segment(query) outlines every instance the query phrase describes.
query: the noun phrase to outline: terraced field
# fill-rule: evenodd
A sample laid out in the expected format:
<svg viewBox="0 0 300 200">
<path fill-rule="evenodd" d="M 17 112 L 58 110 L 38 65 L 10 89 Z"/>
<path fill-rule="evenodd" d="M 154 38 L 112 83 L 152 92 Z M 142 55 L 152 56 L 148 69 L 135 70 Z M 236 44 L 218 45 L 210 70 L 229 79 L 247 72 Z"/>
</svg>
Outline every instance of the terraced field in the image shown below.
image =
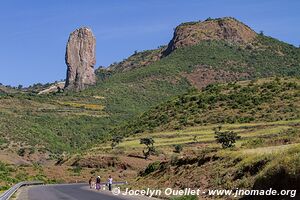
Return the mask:
<svg viewBox="0 0 300 200">
<path fill-rule="evenodd" d="M 300 119 L 296 120 L 271 122 L 261 123 L 263 122 L 255 123 L 231 124 L 225 124 L 221 127 L 225 130 L 231 130 L 237 133 L 241 138 L 237 143 L 237 147 L 262 146 L 266 145 L 266 141 L 277 140 L 284 140 L 284 138 L 289 138 L 286 142 L 287 144 L 294 143 L 299 141 L 296 136 L 300 135 Z M 209 125 L 203 126 L 191 127 L 183 130 L 175 131 L 169 131 L 149 133 L 138 134 L 125 138 L 123 142 L 119 144 L 118 148 L 128 151 L 139 148 L 143 148 L 145 146 L 139 143 L 141 138 L 150 137 L 154 139 L 156 147 L 164 148 L 165 147 L 171 147 L 177 144 L 180 144 L 188 146 L 194 146 L 198 144 L 205 144 L 209 146 L 216 146 L 213 128 L 218 125 Z M 111 149 L 110 143 L 107 143 L 100 148 Z M 259 140 L 259 144 L 251 144 L 257 140 Z M 93 149 L 100 149 L 98 147 Z"/>
</svg>

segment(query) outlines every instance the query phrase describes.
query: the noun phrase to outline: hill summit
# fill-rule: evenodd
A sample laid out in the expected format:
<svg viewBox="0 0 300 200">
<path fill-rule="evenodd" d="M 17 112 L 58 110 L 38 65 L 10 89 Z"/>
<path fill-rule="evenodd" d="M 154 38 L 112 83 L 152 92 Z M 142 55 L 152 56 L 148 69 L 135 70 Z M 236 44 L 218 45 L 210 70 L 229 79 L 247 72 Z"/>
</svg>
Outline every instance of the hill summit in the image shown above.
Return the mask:
<svg viewBox="0 0 300 200">
<path fill-rule="evenodd" d="M 240 45 L 244 44 L 248 44 L 254 42 L 257 35 L 258 34 L 249 27 L 243 23 L 234 18 L 230 17 L 225 17 L 213 19 L 209 18 L 204 21 L 187 22 L 183 23 L 176 27 L 172 38 L 167 46 L 162 46 L 157 49 L 152 50 L 148 50 L 141 52 L 136 52 L 128 58 L 118 63 L 115 63 L 109 66 L 108 69 L 114 71 L 127 71 L 141 67 L 147 66 L 167 56 L 174 51 L 174 50 L 196 45 L 204 41 L 222 41 L 236 44 Z"/>
<path fill-rule="evenodd" d="M 173 51 L 178 48 L 195 45 L 201 41 L 206 40 L 225 40 L 229 42 L 240 43 L 249 43 L 255 38 L 257 34 L 250 28 L 246 25 L 239 21 L 231 17 L 226 17 L 222 18 L 212 19 L 209 18 L 202 22 L 189 22 L 183 23 L 176 27 L 173 38 L 168 45 L 167 49 L 163 53 L 163 55 L 168 55 Z"/>
</svg>

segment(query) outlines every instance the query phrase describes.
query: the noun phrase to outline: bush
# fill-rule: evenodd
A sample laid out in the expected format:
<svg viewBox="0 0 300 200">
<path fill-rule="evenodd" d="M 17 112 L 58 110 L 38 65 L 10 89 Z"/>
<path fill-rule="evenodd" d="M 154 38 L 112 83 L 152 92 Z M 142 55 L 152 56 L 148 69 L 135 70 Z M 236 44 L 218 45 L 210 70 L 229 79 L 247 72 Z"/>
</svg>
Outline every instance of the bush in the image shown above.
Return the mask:
<svg viewBox="0 0 300 200">
<path fill-rule="evenodd" d="M 174 149 L 175 147 L 174 152 L 176 153 L 180 153 L 183 149 L 182 145 L 178 144 L 176 145 L 175 145 Z"/>
<path fill-rule="evenodd" d="M 156 152 L 156 150 L 154 146 L 155 140 L 154 142 L 153 138 L 149 137 L 147 138 L 141 138 L 140 140 L 140 144 L 142 144 L 146 145 L 146 147 L 143 151 L 143 153 L 145 157 L 145 159 L 149 159 L 147 158 L 151 155 L 154 155 Z"/>
<path fill-rule="evenodd" d="M 171 157 L 170 164 L 173 166 L 175 166 L 177 163 L 179 159 L 177 155 L 172 155 Z"/>
<path fill-rule="evenodd" d="M 150 163 L 141 175 L 144 176 L 145 176 L 159 169 L 160 163 L 159 161 L 155 161 L 157 162 Z"/>
<path fill-rule="evenodd" d="M 235 144 L 237 139 L 240 139 L 240 136 L 236 135 L 238 134 L 232 131 L 227 131 L 221 132 L 222 127 L 220 126 L 216 128 L 214 128 L 216 141 L 221 144 L 223 148 L 227 148 L 234 147 Z"/>
<path fill-rule="evenodd" d="M 18 155 L 22 157 L 25 155 L 25 149 L 24 148 L 20 148 L 17 152 Z"/>
<path fill-rule="evenodd" d="M 112 137 L 112 141 L 111 145 L 112 149 L 113 149 L 123 141 L 124 137 L 120 135 L 115 135 Z"/>
</svg>

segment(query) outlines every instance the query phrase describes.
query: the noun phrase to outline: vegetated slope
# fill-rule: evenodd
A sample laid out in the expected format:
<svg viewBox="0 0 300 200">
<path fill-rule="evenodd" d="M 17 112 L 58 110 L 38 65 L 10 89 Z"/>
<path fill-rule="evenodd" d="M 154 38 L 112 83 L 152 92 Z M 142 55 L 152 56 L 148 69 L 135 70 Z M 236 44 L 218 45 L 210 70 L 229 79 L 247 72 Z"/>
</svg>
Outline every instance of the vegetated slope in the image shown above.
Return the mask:
<svg viewBox="0 0 300 200">
<path fill-rule="evenodd" d="M 244 153 L 241 151 L 233 149 L 229 150 L 211 149 L 206 149 L 193 156 L 188 155 L 182 156 L 175 155 L 167 161 L 155 162 L 149 165 L 141 174 L 142 176 L 137 179 L 136 187 L 146 185 L 150 187 L 166 188 L 170 187 L 175 188 L 200 188 L 204 191 L 219 189 L 224 189 L 233 190 L 237 188 L 241 190 L 245 189 L 268 190 L 271 188 L 280 192 L 280 190 L 300 190 L 299 185 L 300 181 L 299 174 L 299 144 L 294 145 L 288 145 L 279 147 L 277 151 L 273 151 L 262 153 Z M 274 196 L 255 196 L 255 199 L 277 199 L 275 200 L 293 199 L 289 197 L 295 197 L 296 193 L 290 194 Z M 203 194 L 207 199 L 213 199 L 218 198 L 227 200 L 229 196 L 224 195 L 219 195 L 211 196 Z M 245 196 L 244 199 L 253 199 L 254 194 L 250 196 Z M 238 199 L 244 196 L 240 195 Z"/>
<path fill-rule="evenodd" d="M 194 86 L 201 88 L 212 82 L 224 82 L 245 79 L 278 75 L 283 76 L 298 76 L 300 72 L 300 60 L 299 49 L 275 39 L 256 34 L 250 42 L 246 41 L 241 43 L 224 37 L 219 40 L 212 38 L 208 40 L 201 40 L 189 46 L 178 48 L 166 56 L 162 57 L 156 61 L 142 67 L 137 67 L 142 65 L 138 57 L 144 53 L 135 55 L 138 61 L 131 57 L 133 69 L 126 68 L 123 72 L 116 69 L 111 72 L 102 69 L 97 71 L 98 81 L 97 85 L 79 93 L 70 92 L 45 95 L 38 95 L 29 92 L 25 94 L 2 95 L 0 101 L 1 126 L 0 133 L 5 142 L 3 148 L 11 147 L 11 143 L 18 142 L 22 146 L 26 147 L 26 145 L 45 148 L 50 151 L 55 152 L 72 151 L 89 147 L 108 138 L 110 131 L 117 127 L 148 110 L 152 107 L 175 96 L 184 94 Z"/>
<path fill-rule="evenodd" d="M 7 94 L 21 92 L 16 89 L 8 86 L 1 85 L 0 83 L 0 95 L 2 95 Z"/>
<path fill-rule="evenodd" d="M 297 79 L 286 79 L 274 78 L 272 79 L 260 79 L 256 81 L 246 81 L 224 84 L 216 84 L 208 86 L 200 92 L 195 91 L 185 94 L 161 104 L 151 109 L 140 116 L 136 120 L 120 128 L 118 132 L 127 134 L 136 133 L 147 131 L 159 130 L 182 129 L 183 127 L 210 124 L 237 123 L 260 122 L 265 122 L 296 119 L 300 118 L 300 81 Z"/>
<path fill-rule="evenodd" d="M 164 47 L 160 47 L 160 48 L 152 50 L 147 50 L 140 52 L 136 52 L 132 55 L 126 59 L 118 63 L 114 63 L 109 66 L 108 69 L 108 70 L 120 72 L 122 71 L 126 71 L 141 67 L 144 67 L 148 65 L 153 63 L 153 62 L 157 61 L 161 58 L 163 50 L 166 48 Z"/>
<path fill-rule="evenodd" d="M 83 99 L 79 97 L 71 100 L 55 99 L 55 96 L 39 96 L 35 94 L 16 94 L 12 95 L 1 96 L 0 101 L 0 130 L 1 140 L 0 144 L 3 149 L 10 148 L 16 151 L 20 148 L 28 149 L 31 147 L 35 147 L 37 151 L 47 151 L 55 153 L 61 153 L 64 151 L 68 151 L 86 147 L 87 143 L 93 139 L 98 140 L 99 132 L 103 131 L 103 127 L 98 125 L 98 118 L 104 117 L 106 115 L 101 104 L 97 99 L 89 98 Z"/>
<path fill-rule="evenodd" d="M 295 47 L 266 36 L 257 35 L 257 36 L 253 42 L 247 46 L 240 45 L 222 40 L 218 41 L 212 40 L 202 41 L 195 45 L 177 49 L 166 57 L 144 68 L 140 68 L 127 73 L 124 73 L 120 76 L 132 78 L 133 81 L 138 75 L 141 78 L 147 77 L 155 75 L 168 76 L 176 74 L 182 75 L 182 73 L 192 74 L 200 68 L 206 68 L 216 70 L 246 74 L 244 78 L 255 77 L 262 77 L 280 75 L 299 76 L 300 50 Z"/>
<path fill-rule="evenodd" d="M 223 70 L 227 72 L 237 72 L 241 73 L 242 77 L 253 76 L 266 76 L 278 74 L 281 75 L 299 75 L 299 61 L 300 53 L 299 49 L 293 46 L 277 40 L 273 38 L 264 36 L 263 34 L 257 34 L 246 25 L 233 18 L 225 17 L 226 18 L 208 19 L 202 22 L 189 22 L 180 24 L 175 30 L 174 35 L 167 48 L 162 47 L 156 50 L 146 51 L 134 54 L 120 63 L 115 63 L 108 68 L 113 71 L 126 71 L 142 67 L 149 66 L 149 68 L 153 68 L 151 64 L 155 65 L 158 63 L 162 67 L 162 71 L 177 71 L 187 71 L 192 74 L 199 68 L 207 68 L 215 70 Z M 152 62 L 154 56 L 158 60 L 167 57 L 173 57 L 166 62 Z"/>
</svg>

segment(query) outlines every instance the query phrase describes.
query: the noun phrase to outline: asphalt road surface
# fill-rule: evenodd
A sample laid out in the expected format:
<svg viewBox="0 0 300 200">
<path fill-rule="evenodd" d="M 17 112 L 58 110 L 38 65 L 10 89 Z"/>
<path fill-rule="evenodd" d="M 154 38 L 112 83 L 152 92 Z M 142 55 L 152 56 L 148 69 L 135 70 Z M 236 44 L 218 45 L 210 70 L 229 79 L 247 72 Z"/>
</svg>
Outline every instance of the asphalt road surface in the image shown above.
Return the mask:
<svg viewBox="0 0 300 200">
<path fill-rule="evenodd" d="M 100 191 L 92 190 L 85 184 L 63 184 L 61 185 L 50 185 L 34 186 L 23 188 L 17 199 L 22 200 L 128 200 L 126 199 L 135 200 L 142 200 L 151 199 L 148 197 L 134 197 L 116 196 L 112 194 L 108 191 Z"/>
</svg>

